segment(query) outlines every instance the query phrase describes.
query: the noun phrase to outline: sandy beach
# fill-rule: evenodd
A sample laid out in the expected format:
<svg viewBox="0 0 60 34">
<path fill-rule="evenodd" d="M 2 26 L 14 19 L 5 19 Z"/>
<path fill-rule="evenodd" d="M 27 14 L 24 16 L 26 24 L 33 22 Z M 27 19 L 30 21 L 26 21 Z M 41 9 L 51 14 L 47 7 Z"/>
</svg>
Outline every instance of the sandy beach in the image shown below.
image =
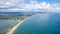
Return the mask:
<svg viewBox="0 0 60 34">
<path fill-rule="evenodd" d="M 8 30 L 6 34 L 13 34 L 13 33 L 20 25 L 22 23 L 27 19 L 30 17 L 27 17 L 23 19 L 24 20 L 18 21 L 20 22 Z"/>
<path fill-rule="evenodd" d="M 22 21 L 18 23 L 18 24 L 14 26 L 10 29 L 9 30 L 7 33 L 7 34 L 11 34 L 15 31 L 14 30 L 18 28 L 21 23 L 25 21 L 26 20 L 22 20 Z"/>
<path fill-rule="evenodd" d="M 6 34 L 13 34 L 13 33 L 20 25 L 22 23 L 28 18 L 30 17 L 26 17 L 24 18 L 22 19 L 24 20 L 20 20 L 19 23 L 9 29 L 8 30 Z"/>
</svg>

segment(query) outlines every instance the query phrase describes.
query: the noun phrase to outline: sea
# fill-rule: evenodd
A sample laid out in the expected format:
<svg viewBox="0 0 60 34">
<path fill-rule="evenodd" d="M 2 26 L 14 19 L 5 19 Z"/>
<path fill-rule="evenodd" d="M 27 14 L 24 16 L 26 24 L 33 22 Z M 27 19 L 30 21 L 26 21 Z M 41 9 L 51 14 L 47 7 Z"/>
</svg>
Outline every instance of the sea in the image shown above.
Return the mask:
<svg viewBox="0 0 60 34">
<path fill-rule="evenodd" d="M 0 19 L 0 33 L 3 32 L 5 32 L 17 23 L 15 20 L 11 19 Z"/>
<path fill-rule="evenodd" d="M 32 16 L 29 18 L 28 18 L 20 25 L 19 26 L 13 33 L 14 34 L 60 34 L 60 13 L 40 13 L 42 14 L 37 14 Z"/>
</svg>

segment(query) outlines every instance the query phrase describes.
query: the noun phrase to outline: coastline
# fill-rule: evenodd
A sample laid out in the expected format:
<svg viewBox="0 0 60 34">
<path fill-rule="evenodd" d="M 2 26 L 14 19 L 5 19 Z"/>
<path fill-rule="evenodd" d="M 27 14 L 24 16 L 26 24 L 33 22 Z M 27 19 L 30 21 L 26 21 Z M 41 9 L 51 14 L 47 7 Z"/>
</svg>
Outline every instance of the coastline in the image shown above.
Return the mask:
<svg viewBox="0 0 60 34">
<path fill-rule="evenodd" d="M 19 21 L 19 23 L 13 26 L 9 29 L 7 30 L 6 34 L 13 34 L 13 33 L 20 25 L 22 23 L 28 18 L 30 17 L 27 17 L 23 19 L 24 20 Z"/>
<path fill-rule="evenodd" d="M 23 22 L 24 22 L 24 20 L 20 22 L 19 23 L 11 28 L 6 34 L 12 34 L 13 33 L 15 29 L 17 29 L 19 25 Z"/>
</svg>

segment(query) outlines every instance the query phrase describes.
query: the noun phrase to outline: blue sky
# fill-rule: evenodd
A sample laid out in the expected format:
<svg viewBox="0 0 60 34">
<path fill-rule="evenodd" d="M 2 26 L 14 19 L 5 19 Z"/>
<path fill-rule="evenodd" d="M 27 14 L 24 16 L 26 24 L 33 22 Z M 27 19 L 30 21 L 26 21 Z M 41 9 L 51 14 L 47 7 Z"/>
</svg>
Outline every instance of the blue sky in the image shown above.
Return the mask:
<svg viewBox="0 0 60 34">
<path fill-rule="evenodd" d="M 53 3 L 60 3 L 60 0 L 35 0 L 33 1 L 42 2 Z M 32 0 L 25 0 L 26 3 L 27 1 L 27 3 L 31 1 Z M 20 1 L 22 0 L 18 0 Z"/>
<path fill-rule="evenodd" d="M 53 3 L 60 3 L 60 0 L 37 0 L 38 2 L 42 2 Z"/>
<path fill-rule="evenodd" d="M 53 11 L 51 10 L 56 11 L 60 11 L 60 0 L 0 0 L 0 8 L 2 8 L 3 8 L 3 11 L 7 11 L 5 10 L 11 11 L 9 10 L 13 11 L 17 11 L 18 13 L 18 9 L 20 12 L 21 10 L 25 11 L 36 10 L 42 10 Z M 4 9 L 7 8 L 9 9 Z M 2 9 L 0 9 L 1 11 Z M 14 8 L 13 9 L 13 7 L 14 7 Z"/>
</svg>

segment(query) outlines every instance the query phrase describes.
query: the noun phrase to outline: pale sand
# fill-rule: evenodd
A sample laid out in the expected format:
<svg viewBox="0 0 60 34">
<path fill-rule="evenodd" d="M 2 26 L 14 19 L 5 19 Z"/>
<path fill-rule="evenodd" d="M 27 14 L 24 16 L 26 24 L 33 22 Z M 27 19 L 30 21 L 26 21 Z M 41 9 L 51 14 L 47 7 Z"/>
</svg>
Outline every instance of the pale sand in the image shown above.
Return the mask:
<svg viewBox="0 0 60 34">
<path fill-rule="evenodd" d="M 18 28 L 21 23 L 25 21 L 26 20 L 23 20 L 16 25 L 11 28 L 7 33 L 7 34 L 11 34 L 15 31 L 14 30 Z"/>
<path fill-rule="evenodd" d="M 24 19 L 16 25 L 14 26 L 10 29 L 8 31 L 6 34 L 13 34 L 13 33 L 20 25 L 22 23 L 29 18 L 31 17 L 28 17 Z"/>
</svg>

